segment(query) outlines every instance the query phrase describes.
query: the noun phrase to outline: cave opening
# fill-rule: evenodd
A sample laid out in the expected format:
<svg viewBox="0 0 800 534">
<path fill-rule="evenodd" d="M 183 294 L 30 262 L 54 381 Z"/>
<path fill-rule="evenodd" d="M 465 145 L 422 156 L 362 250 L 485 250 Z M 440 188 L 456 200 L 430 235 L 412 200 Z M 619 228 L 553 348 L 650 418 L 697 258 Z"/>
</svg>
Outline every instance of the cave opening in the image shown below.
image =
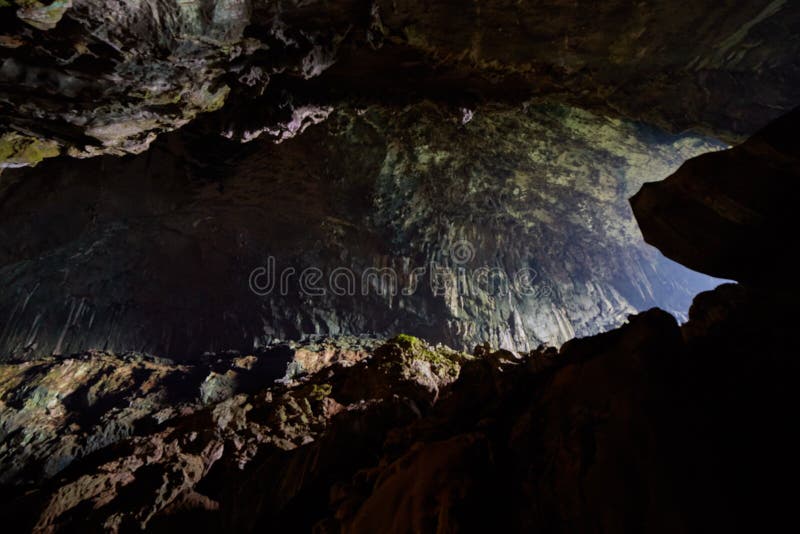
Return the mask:
<svg viewBox="0 0 800 534">
<path fill-rule="evenodd" d="M 290 340 L 365 335 L 387 338 L 403 332 L 468 351 L 481 342 L 523 354 L 543 344 L 552 346 L 621 326 L 628 315 L 659 306 L 685 322 L 692 297 L 721 283 L 666 259 L 643 240 L 627 201 L 642 184 L 672 174 L 686 159 L 725 147 L 721 142 L 693 134 L 670 134 L 640 123 L 604 117 L 572 106 L 532 105 L 479 109 L 467 123 L 456 111 L 428 102 L 403 110 L 376 106 L 363 110 L 340 109 L 302 135 L 277 145 L 267 141 L 210 143 L 197 128 L 167 136 L 142 155 L 45 162 L 35 168 L 7 174 L 3 200 L 4 270 L 13 282 L 2 289 L 6 317 L 1 342 L 5 353 L 15 356 L 80 353 L 87 350 L 136 351 L 184 359 L 227 350 L 249 352 Z"/>
<path fill-rule="evenodd" d="M 607 2 L 399 0 L 262 2 L 254 0 L 0 0 L 0 523 L 8 532 L 278 532 L 315 534 L 505 532 L 747 532 L 784 529 L 793 518 L 799 443 L 792 426 L 800 401 L 796 385 L 794 257 L 800 158 L 800 5 L 783 0 Z"/>
</svg>

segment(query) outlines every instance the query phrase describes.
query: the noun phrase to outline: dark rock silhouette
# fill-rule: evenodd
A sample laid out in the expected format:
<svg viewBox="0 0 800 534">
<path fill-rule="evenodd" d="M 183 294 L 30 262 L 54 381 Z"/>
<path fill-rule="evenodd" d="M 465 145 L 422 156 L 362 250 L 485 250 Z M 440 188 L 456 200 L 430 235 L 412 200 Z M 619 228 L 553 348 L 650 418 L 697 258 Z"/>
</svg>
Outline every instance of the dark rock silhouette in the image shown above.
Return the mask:
<svg viewBox="0 0 800 534">
<path fill-rule="evenodd" d="M 688 161 L 673 175 L 662 182 L 645 184 L 631 200 L 635 215 L 646 240 L 658 248 L 667 256 L 697 271 L 758 286 L 784 286 L 786 291 L 797 293 L 793 286 L 785 287 L 795 269 L 793 262 L 783 251 L 796 237 L 798 228 L 792 206 L 800 176 L 800 142 L 793 133 L 800 119 L 800 108 L 772 123 L 741 145 L 726 151 L 706 154 Z"/>
</svg>

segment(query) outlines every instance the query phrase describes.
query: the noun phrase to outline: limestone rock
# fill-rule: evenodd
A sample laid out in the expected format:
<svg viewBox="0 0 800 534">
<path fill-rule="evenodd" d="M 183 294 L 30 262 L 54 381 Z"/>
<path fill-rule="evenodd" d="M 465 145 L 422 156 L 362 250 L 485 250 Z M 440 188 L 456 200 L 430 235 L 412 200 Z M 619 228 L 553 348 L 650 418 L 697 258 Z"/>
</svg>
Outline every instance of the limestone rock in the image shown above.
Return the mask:
<svg viewBox="0 0 800 534">
<path fill-rule="evenodd" d="M 365 348 L 353 353 L 350 347 L 359 347 L 360 340 L 325 339 L 312 343 L 274 343 L 272 347 L 252 355 L 222 354 L 207 354 L 202 361 L 182 366 L 168 359 L 133 353 L 118 355 L 97 351 L 65 357 L 0 364 L 0 484 L 14 480 L 34 483 L 54 477 L 73 463 L 100 450 L 163 425 L 175 417 L 187 415 L 232 398 L 241 393 L 253 393 L 281 379 L 292 380 L 299 378 L 294 368 L 301 368 L 303 374 L 313 374 L 334 364 L 353 365 L 371 355 Z M 367 340 L 367 346 L 374 347 L 380 343 L 376 340 Z"/>
</svg>

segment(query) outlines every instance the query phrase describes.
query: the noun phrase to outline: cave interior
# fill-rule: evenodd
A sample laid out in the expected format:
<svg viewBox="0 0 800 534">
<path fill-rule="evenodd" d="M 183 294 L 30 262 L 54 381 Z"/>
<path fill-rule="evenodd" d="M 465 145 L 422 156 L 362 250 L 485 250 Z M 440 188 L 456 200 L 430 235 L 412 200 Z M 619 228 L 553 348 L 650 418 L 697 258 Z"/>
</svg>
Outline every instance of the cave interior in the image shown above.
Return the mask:
<svg viewBox="0 0 800 534">
<path fill-rule="evenodd" d="M 743 532 L 783 530 L 796 519 L 798 363 L 794 347 L 796 210 L 800 156 L 800 4 L 783 0 L 523 1 L 385 0 L 0 0 L 0 518 L 11 532 L 313 532 L 317 534 L 509 532 Z"/>
</svg>

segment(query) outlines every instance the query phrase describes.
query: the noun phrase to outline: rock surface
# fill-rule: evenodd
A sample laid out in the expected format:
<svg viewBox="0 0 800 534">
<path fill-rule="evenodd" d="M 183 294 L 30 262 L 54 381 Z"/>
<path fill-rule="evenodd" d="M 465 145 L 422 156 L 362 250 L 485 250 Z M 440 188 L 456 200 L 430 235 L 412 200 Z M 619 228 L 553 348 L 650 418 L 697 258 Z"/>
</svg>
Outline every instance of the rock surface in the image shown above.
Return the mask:
<svg viewBox="0 0 800 534">
<path fill-rule="evenodd" d="M 136 353 L 120 355 L 97 351 L 65 357 L 0 364 L 0 484 L 15 481 L 37 483 L 56 475 L 75 461 L 130 437 L 146 433 L 172 419 L 194 413 L 206 406 L 271 386 L 277 380 L 292 380 L 335 364 L 346 367 L 367 358 L 380 341 L 373 339 L 340 337 L 305 343 L 277 342 L 257 353 L 244 356 L 234 352 L 203 355 L 202 361 L 183 366 L 167 359 Z"/>
<path fill-rule="evenodd" d="M 220 500 L 229 498 L 224 494 L 242 490 L 241 477 L 272 462 L 284 467 L 288 452 L 305 450 L 334 422 L 351 432 L 369 430 L 359 438 L 350 434 L 352 448 L 398 422 L 415 417 L 435 403 L 440 389 L 455 381 L 462 364 L 472 358 L 443 347 L 430 347 L 414 337 L 402 336 L 361 355 L 340 349 L 343 358 L 331 365 L 329 351 L 341 346 L 341 340 L 323 342 L 325 349 L 304 347 L 294 353 L 308 361 L 317 353 L 320 367 L 315 374 L 284 378 L 282 384 L 263 390 L 255 386 L 268 386 L 272 354 L 217 361 L 212 370 L 201 366 L 180 366 L 155 359 L 138 357 L 121 358 L 98 354 L 46 362 L 29 362 L 2 366 L 2 449 L 3 483 L 33 489 L 2 509 L 4 515 L 19 506 L 34 514 L 13 523 L 36 531 L 101 527 L 114 531 L 170 524 L 188 511 L 203 514 L 213 512 L 219 523 Z M 237 378 L 239 387 L 250 373 L 249 388 L 235 387 L 211 400 L 206 397 L 206 385 L 222 376 Z M 291 500 L 299 489 L 290 472 L 277 499 Z M 242 493 L 241 502 L 256 496 Z"/>
<path fill-rule="evenodd" d="M 613 1 L 591 6 L 554 0 L 521 3 L 497 0 L 467 6 L 447 0 L 358 2 L 217 0 L 203 2 L 106 0 L 39 1 L 5 0 L 0 5 L 0 111 L 3 140 L 10 132 L 25 136 L 29 143 L 49 146 L 46 153 L 31 154 L 5 142 L 0 147 L 0 165 L 35 164 L 41 157 L 64 153 L 79 157 L 142 152 L 160 133 L 178 129 L 202 114 L 217 111 L 218 133 L 245 140 L 264 134 L 280 141 L 297 133 L 306 125 L 324 119 L 334 106 L 358 98 L 371 103 L 443 98 L 471 103 L 487 100 L 516 102 L 539 95 L 599 112 L 647 121 L 675 131 L 693 127 L 734 141 L 795 106 L 800 96 L 800 40 L 794 30 L 800 23 L 800 9 L 785 0 L 761 0 L 729 5 L 714 0 L 639 2 Z"/>
<path fill-rule="evenodd" d="M 371 356 L 352 366 L 335 365 L 288 383 L 204 405 L 198 401 L 161 410 L 154 403 L 143 417 L 151 421 L 92 455 L 60 459 L 65 470 L 43 473 L 35 485 L 29 473 L 42 464 L 30 451 L 36 442 L 5 440 L 5 459 L 26 467 L 7 479 L 1 512 L 7 525 L 51 531 L 145 529 L 156 532 L 192 525 L 203 531 L 359 532 L 389 528 L 388 532 L 471 530 L 491 527 L 509 531 L 695 532 L 718 526 L 734 532 L 779 526 L 786 516 L 779 510 L 765 516 L 765 509 L 792 510 L 779 484 L 791 481 L 798 463 L 788 460 L 797 443 L 785 425 L 798 402 L 796 389 L 775 376 L 795 376 L 797 365 L 784 357 L 787 339 L 786 319 L 763 321 L 774 304 L 740 286 L 729 285 L 697 298 L 690 322 L 681 330 L 671 315 L 655 310 L 635 316 L 621 329 L 516 358 L 511 352 L 478 350 L 473 358 L 402 336 L 374 350 Z M 105 393 L 117 395 L 113 377 L 157 363 L 119 362 Z M 82 377 L 74 374 L 68 388 L 92 384 L 91 372 Z M 91 440 L 103 439 L 103 425 L 82 428 Z M 101 370 L 107 361 L 96 355 L 83 364 Z M 82 434 L 69 427 L 59 440 L 63 444 Z M 26 403 L 21 417 L 37 414 L 35 404 Z M 38 428 L 35 416 L 33 428 L 53 439 L 52 427 Z M 49 382 L 30 380 L 31 388 L 43 389 Z"/>
</svg>

